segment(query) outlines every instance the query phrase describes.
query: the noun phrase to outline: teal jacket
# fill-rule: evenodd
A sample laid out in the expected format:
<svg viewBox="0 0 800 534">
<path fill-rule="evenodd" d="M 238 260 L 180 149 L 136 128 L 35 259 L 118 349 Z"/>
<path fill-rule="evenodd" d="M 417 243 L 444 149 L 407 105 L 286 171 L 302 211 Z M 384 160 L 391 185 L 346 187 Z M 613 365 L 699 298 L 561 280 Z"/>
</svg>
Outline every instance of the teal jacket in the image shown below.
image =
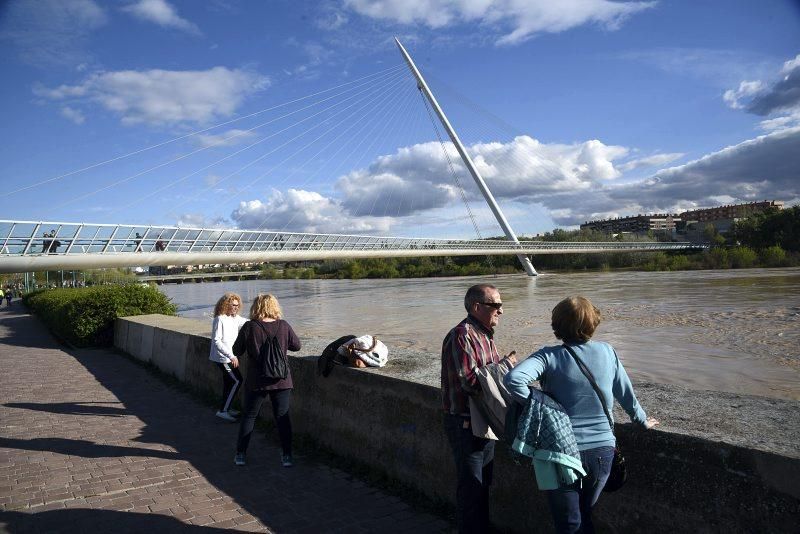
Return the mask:
<svg viewBox="0 0 800 534">
<path fill-rule="evenodd" d="M 531 389 L 530 394 L 518 421 L 516 437 L 512 445 L 512 450 L 532 458 L 538 486 L 540 490 L 550 490 L 573 483 L 586 474 L 581 464 L 580 455 L 569 417 L 559 403 L 538 389 Z"/>
</svg>

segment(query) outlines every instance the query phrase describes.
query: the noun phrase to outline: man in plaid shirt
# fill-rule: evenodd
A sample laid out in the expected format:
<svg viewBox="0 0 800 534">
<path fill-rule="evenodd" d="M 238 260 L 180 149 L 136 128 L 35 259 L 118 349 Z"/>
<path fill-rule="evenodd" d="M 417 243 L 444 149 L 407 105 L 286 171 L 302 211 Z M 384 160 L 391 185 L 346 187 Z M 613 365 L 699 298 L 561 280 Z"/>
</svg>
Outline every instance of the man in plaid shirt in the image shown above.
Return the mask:
<svg viewBox="0 0 800 534">
<path fill-rule="evenodd" d="M 447 334 L 443 342 L 441 380 L 445 432 L 452 449 L 457 472 L 457 521 L 459 533 L 489 531 L 488 495 L 492 479 L 494 448 L 494 441 L 472 435 L 468 397 L 481 391 L 473 369 L 492 363 L 498 363 L 500 359 L 493 339 L 494 331 L 503 312 L 500 294 L 496 287 L 488 284 L 480 284 L 468 288 L 464 302 L 468 316 Z M 516 364 L 516 359 L 509 355 L 512 365 Z"/>
</svg>

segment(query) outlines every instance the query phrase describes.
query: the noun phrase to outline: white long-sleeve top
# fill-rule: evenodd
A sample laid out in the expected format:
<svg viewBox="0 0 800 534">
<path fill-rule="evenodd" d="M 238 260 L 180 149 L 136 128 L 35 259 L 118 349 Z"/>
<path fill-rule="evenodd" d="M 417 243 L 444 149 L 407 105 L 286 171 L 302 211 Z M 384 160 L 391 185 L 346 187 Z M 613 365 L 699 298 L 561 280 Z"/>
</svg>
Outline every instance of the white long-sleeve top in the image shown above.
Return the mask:
<svg viewBox="0 0 800 534">
<path fill-rule="evenodd" d="M 229 363 L 234 355 L 232 349 L 240 328 L 248 321 L 240 316 L 219 315 L 214 318 L 212 328 L 210 355 L 209 359 L 216 362 L 223 363 Z"/>
</svg>

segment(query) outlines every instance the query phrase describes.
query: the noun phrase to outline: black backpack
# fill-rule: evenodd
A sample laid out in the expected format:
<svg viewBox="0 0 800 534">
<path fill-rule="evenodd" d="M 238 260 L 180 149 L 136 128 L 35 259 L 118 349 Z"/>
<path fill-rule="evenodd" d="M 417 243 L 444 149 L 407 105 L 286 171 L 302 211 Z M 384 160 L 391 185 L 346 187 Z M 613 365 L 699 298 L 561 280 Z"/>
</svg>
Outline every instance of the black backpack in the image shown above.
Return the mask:
<svg viewBox="0 0 800 534">
<path fill-rule="evenodd" d="M 253 321 L 261 327 L 264 334 L 269 337 L 260 347 L 258 362 L 258 369 L 262 379 L 285 379 L 288 375 L 288 362 L 286 357 L 283 352 L 277 336 L 269 336 L 267 329 L 259 322 Z"/>
</svg>

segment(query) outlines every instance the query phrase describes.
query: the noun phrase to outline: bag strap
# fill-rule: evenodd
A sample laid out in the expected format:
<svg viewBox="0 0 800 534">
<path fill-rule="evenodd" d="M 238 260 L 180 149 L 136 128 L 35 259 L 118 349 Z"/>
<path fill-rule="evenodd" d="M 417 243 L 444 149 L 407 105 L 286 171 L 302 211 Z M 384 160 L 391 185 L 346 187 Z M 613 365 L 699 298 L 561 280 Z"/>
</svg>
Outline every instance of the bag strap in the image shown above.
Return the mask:
<svg viewBox="0 0 800 534">
<path fill-rule="evenodd" d="M 613 421 L 604 401 L 604 398 L 591 372 L 585 364 L 577 355 L 574 350 L 565 343 L 562 345 L 571 355 L 581 371 L 590 383 L 598 398 L 599 399 L 604 412 L 607 418 L 611 429 L 612 435 L 614 434 L 614 428 Z"/>
<path fill-rule="evenodd" d="M 378 338 L 372 334 L 371 338 L 372 336 L 373 341 L 371 346 L 367 349 L 362 349 L 358 347 L 355 346 L 355 344 L 351 343 L 348 347 L 351 351 L 364 352 L 364 353 L 371 352 L 374 350 L 377 345 L 378 341 Z"/>
</svg>

